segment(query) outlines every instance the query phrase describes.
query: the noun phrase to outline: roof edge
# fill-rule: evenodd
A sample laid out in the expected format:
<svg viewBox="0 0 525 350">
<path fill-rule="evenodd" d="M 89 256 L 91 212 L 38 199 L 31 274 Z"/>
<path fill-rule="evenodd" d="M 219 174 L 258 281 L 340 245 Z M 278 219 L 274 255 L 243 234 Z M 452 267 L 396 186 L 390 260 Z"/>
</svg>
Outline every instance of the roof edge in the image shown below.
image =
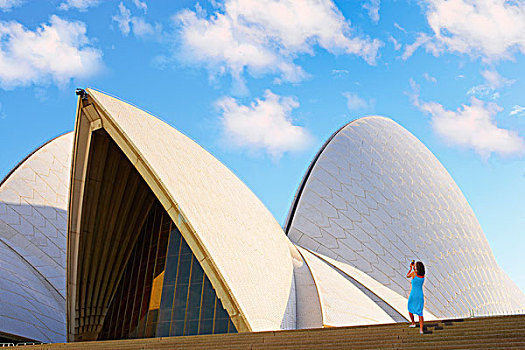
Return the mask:
<svg viewBox="0 0 525 350">
<path fill-rule="evenodd" d="M 18 163 L 17 164 L 14 168 L 12 168 L 0 182 L 0 187 L 4 184 L 13 173 L 24 163 L 36 153 L 43 148 L 59 138 L 72 132 L 74 131 L 69 131 L 64 133 L 63 133 L 47 141 L 39 146 L 31 152 Z"/>
<path fill-rule="evenodd" d="M 297 207 L 303 191 L 305 187 L 311 173 L 319 158 L 326 148 L 337 135 L 339 133 L 348 126 L 353 123 L 359 121 L 370 118 L 378 118 L 391 119 L 386 117 L 378 116 L 368 116 L 364 117 L 357 118 L 345 124 L 333 133 L 325 142 L 319 150 L 311 162 L 304 175 L 293 199 L 286 219 L 284 225 L 283 229 L 286 235 L 288 235 Z"/>
</svg>

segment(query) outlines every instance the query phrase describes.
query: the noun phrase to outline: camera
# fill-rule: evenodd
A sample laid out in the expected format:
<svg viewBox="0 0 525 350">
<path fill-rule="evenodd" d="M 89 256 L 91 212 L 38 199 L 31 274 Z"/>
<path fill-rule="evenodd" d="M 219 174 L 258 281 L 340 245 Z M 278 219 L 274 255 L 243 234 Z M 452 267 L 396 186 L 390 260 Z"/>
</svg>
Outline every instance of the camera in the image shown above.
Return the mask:
<svg viewBox="0 0 525 350">
<path fill-rule="evenodd" d="M 84 89 L 78 88 L 77 88 L 75 92 L 77 96 L 80 96 L 83 101 L 87 100 L 88 98 L 88 94 Z"/>
</svg>

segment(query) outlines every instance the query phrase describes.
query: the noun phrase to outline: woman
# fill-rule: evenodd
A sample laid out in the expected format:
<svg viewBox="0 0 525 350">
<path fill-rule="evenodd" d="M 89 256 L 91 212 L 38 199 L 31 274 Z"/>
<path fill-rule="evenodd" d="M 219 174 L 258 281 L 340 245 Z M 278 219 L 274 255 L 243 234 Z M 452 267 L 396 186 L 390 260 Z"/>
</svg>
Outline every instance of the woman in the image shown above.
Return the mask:
<svg viewBox="0 0 525 350">
<path fill-rule="evenodd" d="M 412 278 L 412 285 L 410 295 L 408 301 L 408 308 L 409 314 L 411 321 L 410 327 L 416 327 L 414 319 L 414 314 L 419 315 L 420 333 L 423 334 L 423 322 L 424 324 L 423 313 L 424 303 L 423 286 L 425 273 L 425 269 L 424 264 L 420 261 L 416 262 L 414 268 L 414 261 L 411 262 L 410 269 L 405 277 Z"/>
</svg>

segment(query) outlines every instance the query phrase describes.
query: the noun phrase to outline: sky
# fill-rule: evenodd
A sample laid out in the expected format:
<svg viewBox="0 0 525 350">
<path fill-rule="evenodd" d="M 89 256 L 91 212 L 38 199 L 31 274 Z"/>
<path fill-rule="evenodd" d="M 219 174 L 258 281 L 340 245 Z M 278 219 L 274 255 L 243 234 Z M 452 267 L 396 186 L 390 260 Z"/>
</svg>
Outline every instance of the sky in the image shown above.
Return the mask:
<svg viewBox="0 0 525 350">
<path fill-rule="evenodd" d="M 299 182 L 318 149 L 331 134 L 351 120 L 368 115 L 388 116 L 411 132 L 432 151 L 458 184 L 481 224 L 498 263 L 525 292 L 525 108 L 525 0 L 420 0 L 416 1 L 246 0 L 205 1 L 135 0 L 0 0 L 0 179 L 36 147 L 61 134 L 73 130 L 76 104 L 75 87 L 92 87 L 121 98 L 159 117 L 197 142 L 237 174 L 263 202 L 282 225 Z"/>
</svg>

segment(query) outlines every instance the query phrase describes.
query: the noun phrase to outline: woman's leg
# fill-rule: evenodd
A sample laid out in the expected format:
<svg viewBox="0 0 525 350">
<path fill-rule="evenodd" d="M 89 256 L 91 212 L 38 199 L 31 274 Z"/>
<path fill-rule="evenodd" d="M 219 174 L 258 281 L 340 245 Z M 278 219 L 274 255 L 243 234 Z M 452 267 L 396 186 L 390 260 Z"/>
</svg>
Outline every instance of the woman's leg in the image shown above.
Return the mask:
<svg viewBox="0 0 525 350">
<path fill-rule="evenodd" d="M 419 316 L 420 332 L 421 333 L 423 333 L 424 324 L 424 320 L 423 316 Z"/>
<path fill-rule="evenodd" d="M 411 320 L 411 324 L 414 325 L 415 325 L 414 316 L 413 314 L 409 312 L 409 315 Z"/>
</svg>

